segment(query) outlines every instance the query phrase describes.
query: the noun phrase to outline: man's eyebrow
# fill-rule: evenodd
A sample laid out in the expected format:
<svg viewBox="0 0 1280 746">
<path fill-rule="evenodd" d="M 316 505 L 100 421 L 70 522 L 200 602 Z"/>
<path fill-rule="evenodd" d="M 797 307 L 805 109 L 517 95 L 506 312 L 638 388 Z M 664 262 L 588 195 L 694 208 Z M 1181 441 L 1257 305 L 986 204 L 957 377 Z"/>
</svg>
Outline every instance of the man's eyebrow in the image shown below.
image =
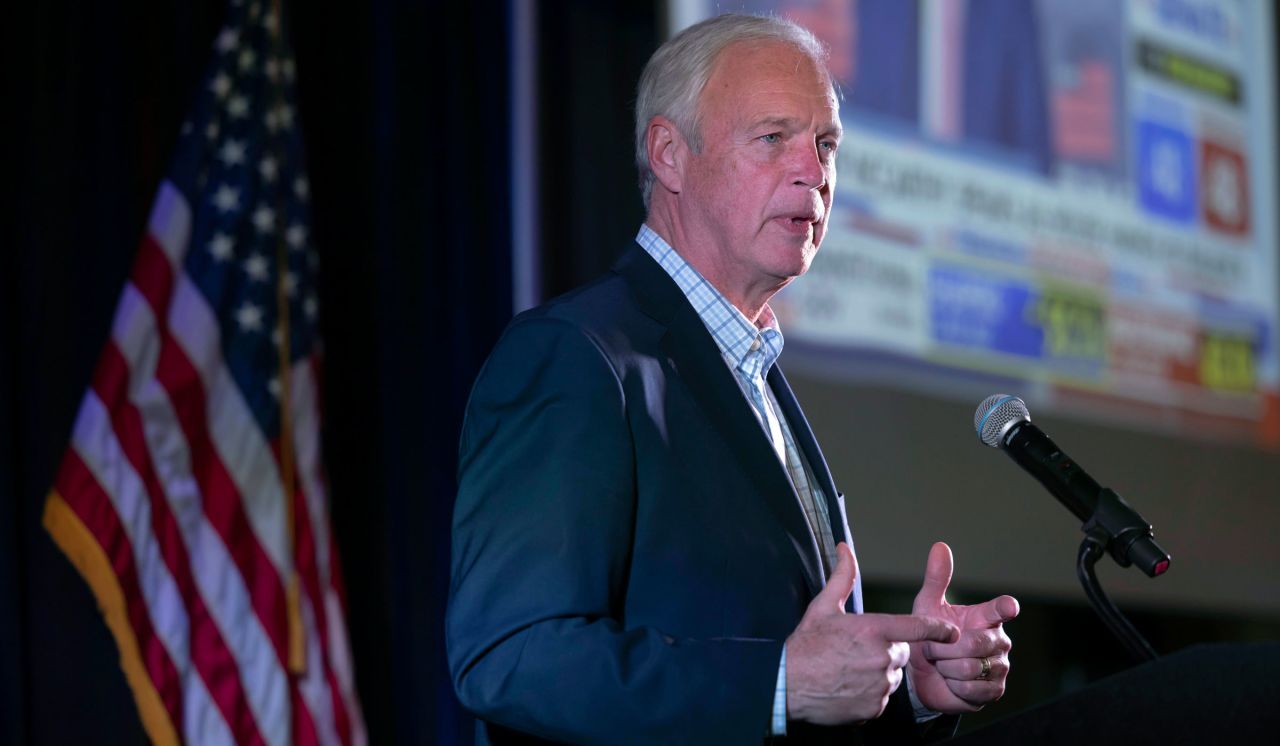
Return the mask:
<svg viewBox="0 0 1280 746">
<path fill-rule="evenodd" d="M 765 117 L 755 121 L 748 128 L 753 131 L 764 128 L 775 128 L 783 130 L 792 130 L 799 129 L 799 120 L 792 117 Z M 820 130 L 819 134 L 825 136 L 834 136 L 840 139 L 843 135 L 842 123 L 836 122 L 831 125 Z"/>
<path fill-rule="evenodd" d="M 775 127 L 781 129 L 795 129 L 798 123 L 797 119 L 789 117 L 765 117 L 753 122 L 750 128 L 755 129 L 770 127 Z"/>
</svg>

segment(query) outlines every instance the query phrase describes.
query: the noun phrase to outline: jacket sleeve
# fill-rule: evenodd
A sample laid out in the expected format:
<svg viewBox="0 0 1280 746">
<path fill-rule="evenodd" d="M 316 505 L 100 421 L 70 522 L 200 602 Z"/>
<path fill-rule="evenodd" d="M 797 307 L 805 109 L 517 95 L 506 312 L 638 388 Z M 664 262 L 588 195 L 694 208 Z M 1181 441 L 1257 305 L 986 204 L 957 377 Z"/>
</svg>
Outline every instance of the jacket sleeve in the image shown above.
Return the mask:
<svg viewBox="0 0 1280 746">
<path fill-rule="evenodd" d="M 782 640 L 689 639 L 625 622 L 625 606 L 637 500 L 637 472 L 653 466 L 636 462 L 622 377 L 592 336 L 567 321 L 538 317 L 518 320 L 507 330 L 479 376 L 468 406 L 461 438 L 458 493 L 453 522 L 452 577 L 445 632 L 453 684 L 463 705 L 483 720 L 544 738 L 577 743 L 759 743 L 767 732 Z M 672 603 L 698 603 L 700 593 L 672 577 Z"/>
</svg>

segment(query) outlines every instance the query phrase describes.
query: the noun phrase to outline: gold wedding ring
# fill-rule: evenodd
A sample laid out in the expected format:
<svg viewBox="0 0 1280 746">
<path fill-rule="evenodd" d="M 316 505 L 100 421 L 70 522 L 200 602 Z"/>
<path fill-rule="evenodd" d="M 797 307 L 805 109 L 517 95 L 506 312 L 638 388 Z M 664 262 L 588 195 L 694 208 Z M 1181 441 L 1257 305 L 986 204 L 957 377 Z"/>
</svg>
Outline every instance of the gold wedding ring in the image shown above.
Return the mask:
<svg viewBox="0 0 1280 746">
<path fill-rule="evenodd" d="M 981 659 L 981 670 L 976 679 L 983 680 L 988 679 L 991 672 L 991 665 L 990 658 L 986 657 Z"/>
</svg>

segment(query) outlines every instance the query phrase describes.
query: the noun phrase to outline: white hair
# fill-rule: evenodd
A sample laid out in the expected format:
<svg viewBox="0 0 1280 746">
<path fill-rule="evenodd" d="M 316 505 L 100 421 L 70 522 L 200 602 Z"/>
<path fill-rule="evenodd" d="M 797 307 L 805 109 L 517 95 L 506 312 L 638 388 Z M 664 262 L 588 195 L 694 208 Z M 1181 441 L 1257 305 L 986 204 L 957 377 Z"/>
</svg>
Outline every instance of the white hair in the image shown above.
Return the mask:
<svg viewBox="0 0 1280 746">
<path fill-rule="evenodd" d="M 743 41 L 776 41 L 792 45 L 813 59 L 834 89 L 834 83 L 826 67 L 828 50 L 812 33 L 791 21 L 775 17 L 739 14 L 725 14 L 710 18 L 687 28 L 662 45 L 648 61 L 641 75 L 637 90 L 635 126 L 635 155 L 644 206 L 648 209 L 655 176 L 648 165 L 647 132 L 649 123 L 654 116 L 664 116 L 672 121 L 696 153 L 702 149 L 699 103 L 701 93 L 721 52 L 732 44 Z"/>
</svg>

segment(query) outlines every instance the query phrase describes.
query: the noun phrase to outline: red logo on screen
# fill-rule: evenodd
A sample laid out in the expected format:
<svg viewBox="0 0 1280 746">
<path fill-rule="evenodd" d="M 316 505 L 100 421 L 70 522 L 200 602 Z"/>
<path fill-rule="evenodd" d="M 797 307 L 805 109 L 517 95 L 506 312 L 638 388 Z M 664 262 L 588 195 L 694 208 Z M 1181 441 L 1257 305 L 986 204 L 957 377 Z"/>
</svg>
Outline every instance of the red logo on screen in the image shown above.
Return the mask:
<svg viewBox="0 0 1280 746">
<path fill-rule="evenodd" d="M 1208 226 L 1221 232 L 1236 235 L 1243 235 L 1249 232 L 1249 200 L 1247 171 L 1244 157 L 1240 152 L 1209 140 L 1202 141 L 1200 164 L 1202 200 L 1205 221 Z"/>
</svg>

